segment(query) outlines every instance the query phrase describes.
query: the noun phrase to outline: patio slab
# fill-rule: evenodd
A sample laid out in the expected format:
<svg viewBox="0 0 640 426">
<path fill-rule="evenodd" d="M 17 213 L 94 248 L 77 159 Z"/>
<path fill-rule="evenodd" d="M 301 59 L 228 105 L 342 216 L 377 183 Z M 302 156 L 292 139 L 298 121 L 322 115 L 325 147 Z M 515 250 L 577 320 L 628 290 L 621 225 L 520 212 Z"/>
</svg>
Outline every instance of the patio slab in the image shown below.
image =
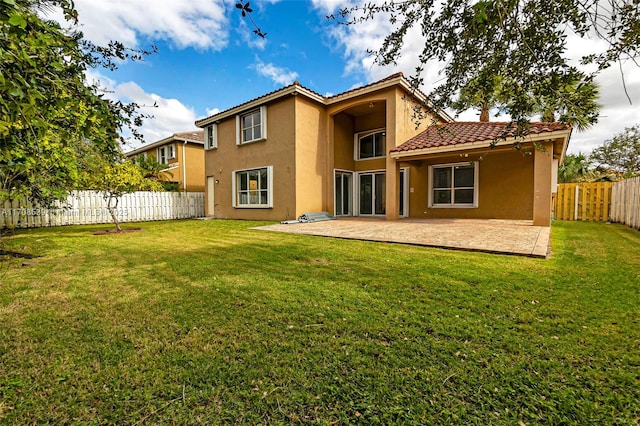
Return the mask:
<svg viewBox="0 0 640 426">
<path fill-rule="evenodd" d="M 549 253 L 550 227 L 532 226 L 530 221 L 456 219 L 405 219 L 389 221 L 383 219 L 341 218 L 336 220 L 312 223 L 276 224 L 253 228 L 260 230 L 359 240 L 405 244 L 441 248 L 546 258 Z"/>
</svg>

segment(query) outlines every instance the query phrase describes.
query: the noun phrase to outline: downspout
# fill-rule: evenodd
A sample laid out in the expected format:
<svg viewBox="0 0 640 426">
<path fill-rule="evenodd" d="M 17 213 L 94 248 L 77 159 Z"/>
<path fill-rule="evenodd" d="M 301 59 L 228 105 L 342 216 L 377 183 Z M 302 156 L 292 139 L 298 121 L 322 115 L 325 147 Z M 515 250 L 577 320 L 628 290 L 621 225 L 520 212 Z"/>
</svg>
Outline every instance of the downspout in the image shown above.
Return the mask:
<svg viewBox="0 0 640 426">
<path fill-rule="evenodd" d="M 187 171 L 186 164 L 186 146 L 187 142 L 186 139 L 183 143 L 182 149 L 183 169 L 183 191 L 187 193 L 187 184 L 186 169 Z"/>
</svg>

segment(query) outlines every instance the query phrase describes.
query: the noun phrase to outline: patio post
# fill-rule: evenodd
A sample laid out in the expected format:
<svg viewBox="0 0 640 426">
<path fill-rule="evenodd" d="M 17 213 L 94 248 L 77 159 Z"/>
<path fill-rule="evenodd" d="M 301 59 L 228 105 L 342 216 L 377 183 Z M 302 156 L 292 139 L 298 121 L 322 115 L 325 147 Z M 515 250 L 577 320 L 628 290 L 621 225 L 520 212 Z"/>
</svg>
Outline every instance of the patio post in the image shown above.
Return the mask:
<svg viewBox="0 0 640 426">
<path fill-rule="evenodd" d="M 400 163 L 393 158 L 387 155 L 386 160 L 386 197 L 385 218 L 388 220 L 395 220 L 399 219 L 399 204 L 400 182 L 399 175 L 400 177 Z"/>
<path fill-rule="evenodd" d="M 552 201 L 552 181 L 553 153 L 553 144 L 549 140 L 540 144 L 542 146 L 533 150 L 534 171 L 533 226 L 550 226 L 551 221 Z"/>
</svg>

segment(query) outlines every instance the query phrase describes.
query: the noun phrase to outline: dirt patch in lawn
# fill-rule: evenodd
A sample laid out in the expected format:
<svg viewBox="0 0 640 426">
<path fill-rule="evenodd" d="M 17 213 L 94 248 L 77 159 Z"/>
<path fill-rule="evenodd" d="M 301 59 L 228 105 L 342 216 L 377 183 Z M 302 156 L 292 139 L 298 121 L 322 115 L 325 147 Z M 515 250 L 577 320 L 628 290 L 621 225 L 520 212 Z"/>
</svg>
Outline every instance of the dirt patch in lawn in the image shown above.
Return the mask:
<svg viewBox="0 0 640 426">
<path fill-rule="evenodd" d="M 115 229 L 102 230 L 94 232 L 93 235 L 115 235 L 131 233 L 139 232 L 143 231 L 143 228 L 126 228 L 128 229 L 123 229 L 119 231 Z"/>
</svg>

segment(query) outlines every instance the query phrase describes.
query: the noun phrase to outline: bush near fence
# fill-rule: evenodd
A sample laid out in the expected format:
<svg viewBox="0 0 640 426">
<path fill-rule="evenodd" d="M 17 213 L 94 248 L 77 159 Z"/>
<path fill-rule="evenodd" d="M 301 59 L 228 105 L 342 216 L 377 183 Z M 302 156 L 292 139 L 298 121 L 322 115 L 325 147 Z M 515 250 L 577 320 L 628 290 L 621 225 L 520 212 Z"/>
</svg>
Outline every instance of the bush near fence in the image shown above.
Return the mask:
<svg viewBox="0 0 640 426">
<path fill-rule="evenodd" d="M 0 206 L 0 228 L 23 228 L 74 225 L 112 223 L 112 218 L 107 209 L 102 193 L 94 191 L 75 191 L 70 193 L 66 201 L 57 202 L 50 208 L 44 208 L 24 200 L 15 200 L 6 202 Z M 121 222 L 131 222 L 165 220 L 204 217 L 205 213 L 203 192 L 134 192 L 120 197 L 116 211 L 116 215 Z"/>
<path fill-rule="evenodd" d="M 621 223 L 627 225 L 636 229 L 640 229 L 640 177 L 636 177 L 616 183 L 613 187 L 612 194 L 611 221 Z"/>
</svg>

